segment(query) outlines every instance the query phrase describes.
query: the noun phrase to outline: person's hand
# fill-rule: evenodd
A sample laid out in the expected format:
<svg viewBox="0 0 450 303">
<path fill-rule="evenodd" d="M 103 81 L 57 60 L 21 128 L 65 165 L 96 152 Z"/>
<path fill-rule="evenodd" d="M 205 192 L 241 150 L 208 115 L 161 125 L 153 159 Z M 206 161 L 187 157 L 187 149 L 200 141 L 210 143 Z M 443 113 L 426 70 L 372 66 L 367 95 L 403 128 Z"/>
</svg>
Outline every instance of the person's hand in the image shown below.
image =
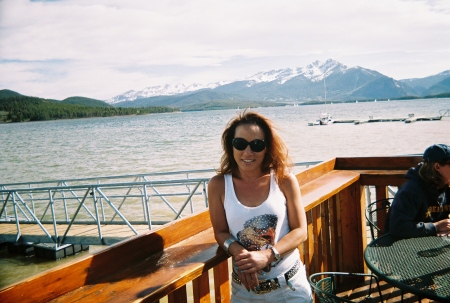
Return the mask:
<svg viewBox="0 0 450 303">
<path fill-rule="evenodd" d="M 263 251 L 246 251 L 236 256 L 235 257 L 235 264 L 238 269 L 238 274 L 241 281 L 244 286 L 249 290 L 253 290 L 259 286 L 258 274 L 263 274 L 262 269 L 268 265 L 270 261 L 271 254 L 271 250 Z"/>
<path fill-rule="evenodd" d="M 249 273 L 239 271 L 238 275 L 241 282 L 248 291 L 253 290 L 255 290 L 259 285 L 258 277 L 256 273 L 257 272 Z"/>
<path fill-rule="evenodd" d="M 450 236 L 450 219 L 445 219 L 434 223 L 436 230 L 438 236 Z"/>
</svg>

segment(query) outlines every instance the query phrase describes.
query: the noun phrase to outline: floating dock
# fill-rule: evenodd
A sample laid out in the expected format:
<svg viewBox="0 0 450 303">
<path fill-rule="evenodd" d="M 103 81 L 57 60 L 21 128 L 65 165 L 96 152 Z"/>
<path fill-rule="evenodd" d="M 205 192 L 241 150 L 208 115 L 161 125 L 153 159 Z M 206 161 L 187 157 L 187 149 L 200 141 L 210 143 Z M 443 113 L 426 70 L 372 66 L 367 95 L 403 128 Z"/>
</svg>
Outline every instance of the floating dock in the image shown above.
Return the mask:
<svg viewBox="0 0 450 303">
<path fill-rule="evenodd" d="M 102 224 L 102 238 L 99 238 L 97 227 L 96 225 L 81 225 L 73 224 L 71 233 L 65 239 L 64 244 L 58 245 L 51 243 L 47 236 L 37 224 L 21 224 L 21 233 L 19 238 L 20 242 L 16 242 L 17 236 L 18 238 L 16 224 L 6 223 L 0 223 L 0 243 L 6 243 L 9 253 L 16 253 L 28 256 L 32 256 L 41 257 L 55 260 L 70 256 L 89 249 L 89 245 L 110 245 L 135 236 L 128 226 L 124 225 L 112 225 Z M 148 225 L 134 225 L 134 228 L 141 234 L 149 231 Z M 56 228 L 60 229 L 61 236 L 68 225 L 63 225 L 57 224 Z M 42 224 L 48 230 L 55 226 L 50 224 Z"/>
<path fill-rule="evenodd" d="M 442 116 L 426 117 L 416 117 L 415 118 L 413 114 L 409 114 L 407 118 L 374 118 L 370 117 L 369 119 L 365 119 L 361 120 L 357 119 L 340 119 L 334 120 L 333 124 L 334 123 L 352 123 L 356 125 L 359 124 L 367 123 L 384 122 L 399 122 L 410 123 L 418 121 L 437 121 L 442 119 Z"/>
</svg>

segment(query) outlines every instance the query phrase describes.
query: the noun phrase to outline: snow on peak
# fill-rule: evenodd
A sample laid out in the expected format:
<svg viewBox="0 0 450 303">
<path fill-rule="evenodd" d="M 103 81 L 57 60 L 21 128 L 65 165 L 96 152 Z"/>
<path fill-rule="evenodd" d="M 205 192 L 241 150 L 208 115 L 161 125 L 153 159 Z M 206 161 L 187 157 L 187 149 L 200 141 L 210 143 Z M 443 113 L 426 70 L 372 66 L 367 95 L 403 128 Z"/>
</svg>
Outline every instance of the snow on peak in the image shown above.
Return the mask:
<svg viewBox="0 0 450 303">
<path fill-rule="evenodd" d="M 314 82 L 318 82 L 329 76 L 331 74 L 336 71 L 344 72 L 348 70 L 348 67 L 332 59 L 328 59 L 325 63 L 318 60 L 302 68 L 290 68 L 261 72 L 239 81 L 247 81 L 246 87 L 250 87 L 256 84 L 266 82 L 276 82 L 281 85 L 295 77 L 302 76 Z M 159 96 L 167 96 L 200 90 L 201 89 L 212 89 L 233 82 L 231 81 L 223 81 L 204 85 L 196 83 L 188 85 L 181 83 L 173 85 L 165 84 L 167 85 L 151 86 L 139 91 L 130 90 L 120 95 L 105 101 L 111 104 L 126 101 L 133 101 L 137 99 Z"/>
<path fill-rule="evenodd" d="M 328 59 L 325 63 L 317 60 L 302 69 L 301 73 L 310 80 L 314 82 L 318 82 L 329 76 L 331 74 L 336 70 L 343 71 L 347 70 L 347 66 L 344 65 L 333 59 Z"/>
<path fill-rule="evenodd" d="M 264 82 L 269 82 L 278 81 L 279 84 L 282 84 L 291 79 L 299 75 L 297 69 L 293 69 L 287 68 L 289 69 L 271 70 L 273 71 L 261 72 L 256 74 L 250 77 L 245 79 L 245 80 L 249 82 L 246 86 L 250 87 L 254 84 Z"/>
<path fill-rule="evenodd" d="M 118 96 L 117 96 L 105 101 L 108 103 L 112 104 L 127 101 L 133 101 L 137 99 L 153 97 L 158 96 L 167 96 L 190 92 L 202 89 L 209 88 L 211 89 L 224 84 L 224 82 L 219 82 L 217 83 L 211 83 L 207 85 L 203 85 L 196 83 L 188 85 L 180 83 L 174 85 L 164 84 L 166 85 L 153 86 L 147 87 L 140 91 L 136 91 L 132 90 L 126 92 Z"/>
<path fill-rule="evenodd" d="M 330 59 L 329 58 L 326 62 L 316 61 L 303 68 L 289 69 L 291 68 L 262 72 L 258 73 L 244 80 L 248 81 L 247 87 L 250 87 L 258 83 L 266 82 L 270 82 L 277 81 L 278 84 L 283 84 L 287 81 L 298 76 L 302 75 L 307 78 L 314 82 L 322 81 L 326 77 L 327 77 L 335 71 L 341 71 L 343 72 L 347 70 L 347 66 L 342 64 L 337 61 Z"/>
</svg>

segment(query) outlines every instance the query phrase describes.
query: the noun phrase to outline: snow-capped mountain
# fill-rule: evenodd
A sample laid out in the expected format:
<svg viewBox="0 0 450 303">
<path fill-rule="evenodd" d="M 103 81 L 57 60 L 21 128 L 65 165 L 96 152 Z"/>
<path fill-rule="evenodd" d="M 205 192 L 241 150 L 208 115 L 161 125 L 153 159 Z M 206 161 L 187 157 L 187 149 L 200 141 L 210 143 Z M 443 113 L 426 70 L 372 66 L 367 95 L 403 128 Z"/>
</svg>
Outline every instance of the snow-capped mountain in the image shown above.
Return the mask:
<svg viewBox="0 0 450 303">
<path fill-rule="evenodd" d="M 212 83 L 205 85 L 203 85 L 196 83 L 189 85 L 184 84 L 180 83 L 175 85 L 170 85 L 152 86 L 145 88 L 141 91 L 137 91 L 131 90 L 110 99 L 105 102 L 112 104 L 127 101 L 133 101 L 137 99 L 153 97 L 158 96 L 168 96 L 191 92 L 202 89 L 212 89 L 218 86 L 225 84 L 225 82 L 218 82 L 216 83 Z"/>
<path fill-rule="evenodd" d="M 424 93 L 432 92 L 432 94 L 445 92 L 447 85 L 446 79 L 450 80 L 448 71 L 422 79 L 396 80 L 373 70 L 360 67 L 349 67 L 333 59 L 329 59 L 325 62 L 317 61 L 313 62 L 305 67 L 281 69 L 261 72 L 246 78 L 234 81 L 213 83 L 205 85 L 197 84 L 187 85 L 183 84 L 156 86 L 148 87 L 140 91 L 130 91 L 106 101 L 117 106 L 130 107 L 153 106 L 171 106 L 181 108 L 193 108 L 207 104 L 230 102 L 267 102 L 301 102 L 325 99 L 325 88 L 327 100 L 333 100 L 337 101 L 394 98 L 409 96 L 420 96 Z"/>
<path fill-rule="evenodd" d="M 256 84 L 267 82 L 276 82 L 281 85 L 294 78 L 302 75 L 314 82 L 322 81 L 324 77 L 328 76 L 336 70 L 343 71 L 347 69 L 346 66 L 332 59 L 329 59 L 323 63 L 319 61 L 314 62 L 305 67 L 292 69 L 290 68 L 268 71 L 260 72 L 252 76 L 237 81 L 235 82 L 247 81 L 246 87 L 251 87 Z M 105 101 L 112 104 L 139 99 L 160 96 L 168 96 L 191 92 L 203 89 L 213 89 L 233 82 L 229 81 L 223 81 L 221 82 L 211 83 L 204 85 L 196 83 L 189 85 L 184 84 L 152 86 L 145 88 L 140 91 L 131 90 Z"/>
<path fill-rule="evenodd" d="M 324 63 L 316 61 L 303 68 L 290 69 L 290 68 L 258 73 L 243 80 L 249 81 L 248 88 L 255 84 L 265 82 L 271 82 L 275 81 L 279 84 L 283 84 L 290 80 L 294 78 L 302 75 L 307 78 L 314 82 L 318 82 L 323 80 L 323 78 L 329 75 L 336 69 L 342 71 L 348 68 L 337 61 L 330 59 Z"/>
</svg>

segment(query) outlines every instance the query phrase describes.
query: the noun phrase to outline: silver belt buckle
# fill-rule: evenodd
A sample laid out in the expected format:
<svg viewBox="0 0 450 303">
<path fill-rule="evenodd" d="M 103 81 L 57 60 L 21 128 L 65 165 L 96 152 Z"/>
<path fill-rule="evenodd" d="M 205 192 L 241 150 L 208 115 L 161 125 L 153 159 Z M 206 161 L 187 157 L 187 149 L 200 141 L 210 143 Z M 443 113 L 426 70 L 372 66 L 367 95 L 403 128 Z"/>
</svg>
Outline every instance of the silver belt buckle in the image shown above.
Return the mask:
<svg viewBox="0 0 450 303">
<path fill-rule="evenodd" d="M 273 291 L 271 290 L 275 290 L 281 287 L 277 279 L 269 279 L 271 280 L 261 281 L 260 286 L 255 289 L 254 292 L 257 294 L 263 294 Z M 262 289 L 261 290 L 261 285 L 264 288 Z"/>
</svg>

